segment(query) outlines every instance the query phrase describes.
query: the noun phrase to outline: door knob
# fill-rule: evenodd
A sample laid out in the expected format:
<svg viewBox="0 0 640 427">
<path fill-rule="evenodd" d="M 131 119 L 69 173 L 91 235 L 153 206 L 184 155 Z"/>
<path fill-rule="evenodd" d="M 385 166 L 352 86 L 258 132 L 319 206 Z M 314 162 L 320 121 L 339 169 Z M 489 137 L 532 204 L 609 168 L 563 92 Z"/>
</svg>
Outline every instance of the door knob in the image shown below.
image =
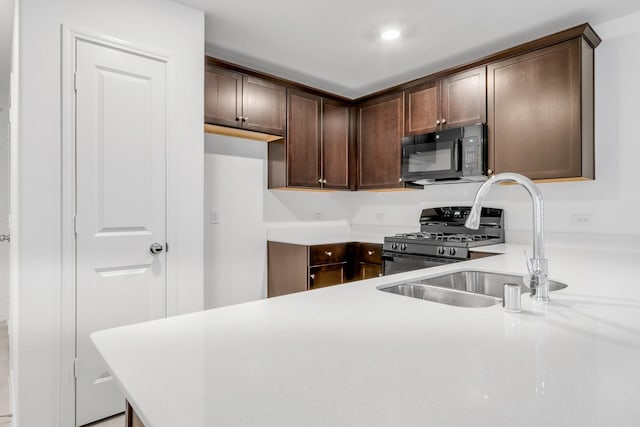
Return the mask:
<svg viewBox="0 0 640 427">
<path fill-rule="evenodd" d="M 10 241 L 10 234 L 0 234 L 0 242 L 5 241 Z"/>
<path fill-rule="evenodd" d="M 162 252 L 164 248 L 162 244 L 155 242 L 150 245 L 149 249 L 152 254 L 158 254 Z"/>
</svg>

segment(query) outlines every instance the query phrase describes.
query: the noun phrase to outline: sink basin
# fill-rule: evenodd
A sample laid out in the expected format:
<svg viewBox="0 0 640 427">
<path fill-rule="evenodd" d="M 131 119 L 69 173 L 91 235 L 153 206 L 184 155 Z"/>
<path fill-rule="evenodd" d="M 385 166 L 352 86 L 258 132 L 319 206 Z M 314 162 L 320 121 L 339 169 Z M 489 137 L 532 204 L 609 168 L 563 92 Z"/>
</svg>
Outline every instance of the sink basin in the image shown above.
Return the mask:
<svg viewBox="0 0 640 427">
<path fill-rule="evenodd" d="M 416 283 L 405 283 L 379 289 L 382 291 L 445 304 L 463 307 L 487 307 L 501 303 L 501 299 L 489 296 L 442 288 Z"/>
<path fill-rule="evenodd" d="M 520 285 L 521 289 L 521 293 L 529 293 L 529 288 L 524 285 L 523 280 L 523 276 L 472 270 L 463 270 L 449 273 L 438 276 L 421 279 L 413 282 L 434 286 L 464 291 L 479 294 L 502 298 L 503 286 L 506 282 Z M 549 289 L 550 292 L 566 288 L 567 285 L 554 281 L 549 280 Z"/>
<path fill-rule="evenodd" d="M 529 288 L 524 285 L 523 276 L 472 270 L 460 270 L 428 278 L 413 280 L 409 282 L 378 288 L 382 291 L 462 307 L 487 307 L 501 303 L 504 283 L 513 283 L 519 285 L 523 294 L 529 293 Z M 567 288 L 565 284 L 549 280 L 549 292 Z"/>
</svg>

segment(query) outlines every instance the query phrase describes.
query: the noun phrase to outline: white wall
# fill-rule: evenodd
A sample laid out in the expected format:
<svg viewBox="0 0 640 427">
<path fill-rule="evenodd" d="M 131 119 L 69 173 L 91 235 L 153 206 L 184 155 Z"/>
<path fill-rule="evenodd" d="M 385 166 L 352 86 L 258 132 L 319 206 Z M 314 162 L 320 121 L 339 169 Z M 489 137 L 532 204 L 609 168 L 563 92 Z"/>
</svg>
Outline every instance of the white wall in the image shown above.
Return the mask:
<svg viewBox="0 0 640 427">
<path fill-rule="evenodd" d="M 204 23 L 203 14 L 168 0 L 24 0 L 20 2 L 19 32 L 19 115 L 20 149 L 17 160 L 19 193 L 17 199 L 18 227 L 15 231 L 18 281 L 18 293 L 13 301 L 17 312 L 13 328 L 16 344 L 13 349 L 16 404 L 13 411 L 20 427 L 69 425 L 73 424 L 72 363 L 68 350 L 73 343 L 73 334 L 61 320 L 70 314 L 61 312 L 61 296 L 68 295 L 73 283 L 61 283 L 61 223 L 69 220 L 61 217 L 61 146 L 61 57 L 63 25 L 76 31 L 102 35 L 169 58 L 168 91 L 168 237 L 171 249 L 169 260 L 169 313 L 174 314 L 202 309 L 203 299 L 202 219 L 203 207 L 203 152 L 202 147 Z"/>
<path fill-rule="evenodd" d="M 266 246 L 265 241 L 266 233 L 263 217 L 263 199 L 265 168 L 266 144 L 262 142 L 205 134 L 205 308 L 212 308 L 259 299 L 266 297 L 264 279 Z M 211 210 L 215 210 L 218 215 L 217 223 L 212 223 Z"/>
</svg>

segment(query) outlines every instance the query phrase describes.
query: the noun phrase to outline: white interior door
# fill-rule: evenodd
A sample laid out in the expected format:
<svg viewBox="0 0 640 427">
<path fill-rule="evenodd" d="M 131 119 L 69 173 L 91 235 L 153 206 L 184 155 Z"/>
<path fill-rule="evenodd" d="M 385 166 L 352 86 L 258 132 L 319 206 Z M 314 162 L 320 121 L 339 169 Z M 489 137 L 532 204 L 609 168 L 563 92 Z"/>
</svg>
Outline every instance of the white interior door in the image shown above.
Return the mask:
<svg viewBox="0 0 640 427">
<path fill-rule="evenodd" d="M 165 158 L 166 132 L 165 128 L 166 100 L 165 94 L 166 66 L 164 62 L 133 53 L 85 41 L 77 40 L 76 45 L 76 245 L 77 256 L 76 295 L 76 409 L 76 424 L 80 425 L 124 411 L 124 399 L 88 338 L 93 331 L 164 317 L 166 313 L 166 211 Z M 159 242 L 161 253 L 152 254 L 149 247 Z"/>
</svg>

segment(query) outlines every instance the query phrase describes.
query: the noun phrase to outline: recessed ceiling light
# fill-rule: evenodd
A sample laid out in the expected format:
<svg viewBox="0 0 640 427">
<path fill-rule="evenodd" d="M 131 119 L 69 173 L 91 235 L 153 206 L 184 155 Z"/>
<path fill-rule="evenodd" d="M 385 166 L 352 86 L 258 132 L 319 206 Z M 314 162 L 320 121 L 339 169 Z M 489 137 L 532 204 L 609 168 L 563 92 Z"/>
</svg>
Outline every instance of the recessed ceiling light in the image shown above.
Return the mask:
<svg viewBox="0 0 640 427">
<path fill-rule="evenodd" d="M 399 38 L 401 33 L 397 30 L 387 30 L 381 33 L 381 38 L 384 40 L 394 40 Z"/>
</svg>

